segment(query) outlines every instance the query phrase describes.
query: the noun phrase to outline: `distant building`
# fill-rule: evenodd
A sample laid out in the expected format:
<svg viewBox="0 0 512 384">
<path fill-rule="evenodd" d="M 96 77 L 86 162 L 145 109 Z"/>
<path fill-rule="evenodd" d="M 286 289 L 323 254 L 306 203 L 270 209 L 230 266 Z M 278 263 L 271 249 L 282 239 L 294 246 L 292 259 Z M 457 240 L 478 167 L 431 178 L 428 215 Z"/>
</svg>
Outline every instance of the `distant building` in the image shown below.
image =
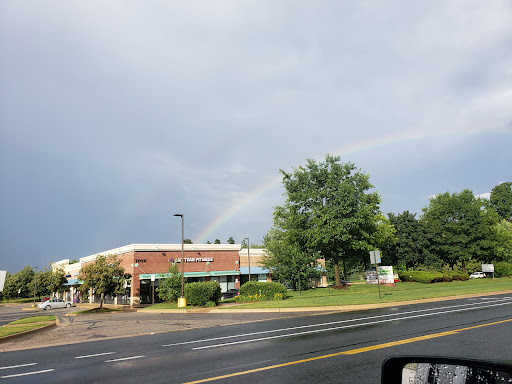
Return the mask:
<svg viewBox="0 0 512 384">
<path fill-rule="evenodd" d="M 115 304 L 125 304 L 129 305 L 152 303 L 152 290 L 159 286 L 159 280 L 166 277 L 170 262 L 177 262 L 181 272 L 181 244 L 133 244 L 105 251 L 88 256 L 79 259 L 79 262 L 71 264 L 69 259 L 62 260 L 52 263 L 52 269 L 63 268 L 68 281 L 69 290 L 64 293 L 65 298 L 69 300 L 94 302 L 100 299 L 94 296 L 94 292 L 90 292 L 86 295 L 78 291 L 79 284 L 78 275 L 82 266 L 93 261 L 100 255 L 116 255 L 121 261 L 121 267 L 132 276 L 130 285 L 126 288 L 126 295 L 120 295 L 116 297 L 107 297 L 105 301 Z M 265 253 L 264 249 L 250 249 L 248 254 L 247 248 L 242 249 L 240 244 L 184 244 L 184 274 L 185 282 L 214 281 L 220 282 L 222 293 L 232 288 L 238 288 L 249 279 L 249 268 L 251 276 L 251 281 L 272 281 L 270 271 L 261 266 L 260 261 Z M 327 286 L 325 278 L 315 282 L 315 286 Z M 155 302 L 160 301 L 155 293 Z M 152 275 L 155 281 L 152 286 Z"/>
</svg>

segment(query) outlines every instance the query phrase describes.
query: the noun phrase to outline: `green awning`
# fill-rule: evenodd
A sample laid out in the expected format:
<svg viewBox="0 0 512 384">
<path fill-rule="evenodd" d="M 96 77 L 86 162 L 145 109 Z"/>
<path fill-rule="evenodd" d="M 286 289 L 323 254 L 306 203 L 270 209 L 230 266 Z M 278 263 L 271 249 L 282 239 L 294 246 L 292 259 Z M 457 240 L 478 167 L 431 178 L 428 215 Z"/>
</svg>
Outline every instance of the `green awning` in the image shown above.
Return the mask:
<svg viewBox="0 0 512 384">
<path fill-rule="evenodd" d="M 240 271 L 212 271 L 208 272 L 185 272 L 184 277 L 198 277 L 219 276 L 231 276 L 236 275 L 234 276 L 240 275 Z M 139 280 L 150 280 L 152 275 L 154 275 L 156 279 L 161 279 L 166 278 L 172 275 L 169 273 L 160 273 L 156 274 L 139 274 Z"/>
</svg>

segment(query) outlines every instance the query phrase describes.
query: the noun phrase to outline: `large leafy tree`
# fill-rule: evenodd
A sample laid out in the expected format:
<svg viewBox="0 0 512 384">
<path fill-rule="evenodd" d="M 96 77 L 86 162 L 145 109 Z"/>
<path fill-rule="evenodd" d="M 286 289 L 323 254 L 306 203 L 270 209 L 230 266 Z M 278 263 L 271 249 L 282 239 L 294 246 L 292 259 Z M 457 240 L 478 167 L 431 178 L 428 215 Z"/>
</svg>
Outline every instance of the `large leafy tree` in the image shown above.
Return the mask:
<svg viewBox="0 0 512 384">
<path fill-rule="evenodd" d="M 512 223 L 512 182 L 506 182 L 498 185 L 493 188 L 491 192 L 490 199 L 491 204 L 497 212 L 500 217 Z"/>
<path fill-rule="evenodd" d="M 156 289 L 158 296 L 163 300 L 169 302 L 173 302 L 177 300 L 181 295 L 181 274 L 176 263 L 170 263 L 168 271 L 169 271 L 168 276 L 167 276 L 159 281 L 159 285 Z"/>
<path fill-rule="evenodd" d="M 321 276 L 322 270 L 318 264 L 314 256 L 306 253 L 302 250 L 294 243 L 289 240 L 286 232 L 276 228 L 271 228 L 263 240 L 266 252 L 260 261 L 261 265 L 271 270 L 273 279 L 276 279 L 281 282 L 288 282 L 297 289 L 307 289 L 310 278 L 317 278 Z"/>
<path fill-rule="evenodd" d="M 396 229 L 396 237 L 397 241 L 389 244 L 383 247 L 383 264 L 395 265 L 400 269 L 409 269 L 424 261 L 424 252 L 428 247 L 428 243 L 423 226 L 422 222 L 416 218 L 416 214 L 411 213 L 407 210 L 402 213 L 397 215 L 390 213 L 388 215 L 390 224 Z"/>
<path fill-rule="evenodd" d="M 465 272 L 465 263 L 471 259 L 483 261 L 491 261 L 496 253 L 496 233 L 495 226 L 498 222 L 498 217 L 494 209 L 486 209 L 486 202 L 480 198 L 476 198 L 470 190 L 465 190 L 461 192 L 452 194 L 448 192 L 440 194 L 430 199 L 429 206 L 423 209 L 422 220 L 426 227 L 427 234 L 431 243 L 431 251 L 452 267 L 458 262 L 461 262 L 463 272 Z"/>
<path fill-rule="evenodd" d="M 113 255 L 99 255 L 94 261 L 83 266 L 79 274 L 78 279 L 82 281 L 80 288 L 81 291 L 85 291 L 91 288 L 95 289 L 95 294 L 101 294 L 100 308 L 102 308 L 104 300 L 104 296 L 109 294 L 122 293 L 124 281 L 130 276 L 125 275 L 124 270 L 120 265 L 121 260 L 117 259 L 117 256 Z"/>
<path fill-rule="evenodd" d="M 512 262 L 512 223 L 511 223 L 504 219 L 502 219 L 495 227 L 496 232 L 498 240 L 497 242 L 496 257 L 496 261 Z"/>
<path fill-rule="evenodd" d="M 308 160 L 305 165 L 295 169 L 290 173 L 281 170 L 286 199 L 284 205 L 276 207 L 274 213 L 274 225 L 287 233 L 287 238 L 304 253 L 331 260 L 334 264 L 336 285 L 341 285 L 340 272 L 340 262 L 343 263 L 343 271 L 346 278 L 346 260 L 351 259 L 360 259 L 373 245 L 372 237 L 377 228 L 380 198 L 376 192 L 369 192 L 374 187 L 369 181 L 369 176 L 359 170 L 351 163 L 341 163 L 339 157 L 327 155 L 324 162 Z"/>
</svg>

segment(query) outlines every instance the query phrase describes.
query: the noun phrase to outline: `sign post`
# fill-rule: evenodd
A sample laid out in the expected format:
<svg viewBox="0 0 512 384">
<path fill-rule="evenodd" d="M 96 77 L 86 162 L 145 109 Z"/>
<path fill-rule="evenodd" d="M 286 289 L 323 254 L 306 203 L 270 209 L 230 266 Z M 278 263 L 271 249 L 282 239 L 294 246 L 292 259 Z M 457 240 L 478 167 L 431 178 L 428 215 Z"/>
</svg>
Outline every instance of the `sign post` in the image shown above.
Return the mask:
<svg viewBox="0 0 512 384">
<path fill-rule="evenodd" d="M 379 293 L 379 298 L 381 298 L 380 282 L 378 270 L 378 266 L 377 264 L 381 262 L 380 253 L 379 249 L 374 251 L 370 251 L 370 258 L 371 264 L 374 264 L 375 266 L 376 271 L 377 275 L 377 281 Z"/>
</svg>

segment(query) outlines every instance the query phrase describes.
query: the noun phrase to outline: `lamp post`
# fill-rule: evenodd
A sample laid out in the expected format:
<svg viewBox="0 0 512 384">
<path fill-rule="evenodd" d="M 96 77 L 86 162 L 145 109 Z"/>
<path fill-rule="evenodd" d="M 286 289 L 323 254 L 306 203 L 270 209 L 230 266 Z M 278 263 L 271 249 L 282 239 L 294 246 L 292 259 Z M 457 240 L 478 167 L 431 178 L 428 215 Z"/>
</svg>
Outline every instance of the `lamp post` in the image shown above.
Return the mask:
<svg viewBox="0 0 512 384">
<path fill-rule="evenodd" d="M 35 307 L 36 296 L 37 282 L 37 269 L 39 268 L 35 267 L 34 267 L 36 271 L 35 270 L 35 275 L 34 280 L 35 278 L 34 293 L 34 301 L 33 306 Z"/>
<path fill-rule="evenodd" d="M 182 253 L 181 262 L 182 269 L 181 272 L 181 296 L 178 300 L 178 307 L 186 307 L 186 300 L 184 296 L 184 265 L 185 261 L 184 256 L 184 214 L 174 214 L 174 216 L 181 217 L 182 227 L 181 249 L 181 255 Z"/>
<path fill-rule="evenodd" d="M 248 252 L 247 250 L 248 260 L 248 271 L 249 277 L 248 281 L 250 282 L 251 281 L 250 264 L 250 250 L 249 237 L 246 237 L 245 240 L 247 240 L 247 246 Z"/>
</svg>

